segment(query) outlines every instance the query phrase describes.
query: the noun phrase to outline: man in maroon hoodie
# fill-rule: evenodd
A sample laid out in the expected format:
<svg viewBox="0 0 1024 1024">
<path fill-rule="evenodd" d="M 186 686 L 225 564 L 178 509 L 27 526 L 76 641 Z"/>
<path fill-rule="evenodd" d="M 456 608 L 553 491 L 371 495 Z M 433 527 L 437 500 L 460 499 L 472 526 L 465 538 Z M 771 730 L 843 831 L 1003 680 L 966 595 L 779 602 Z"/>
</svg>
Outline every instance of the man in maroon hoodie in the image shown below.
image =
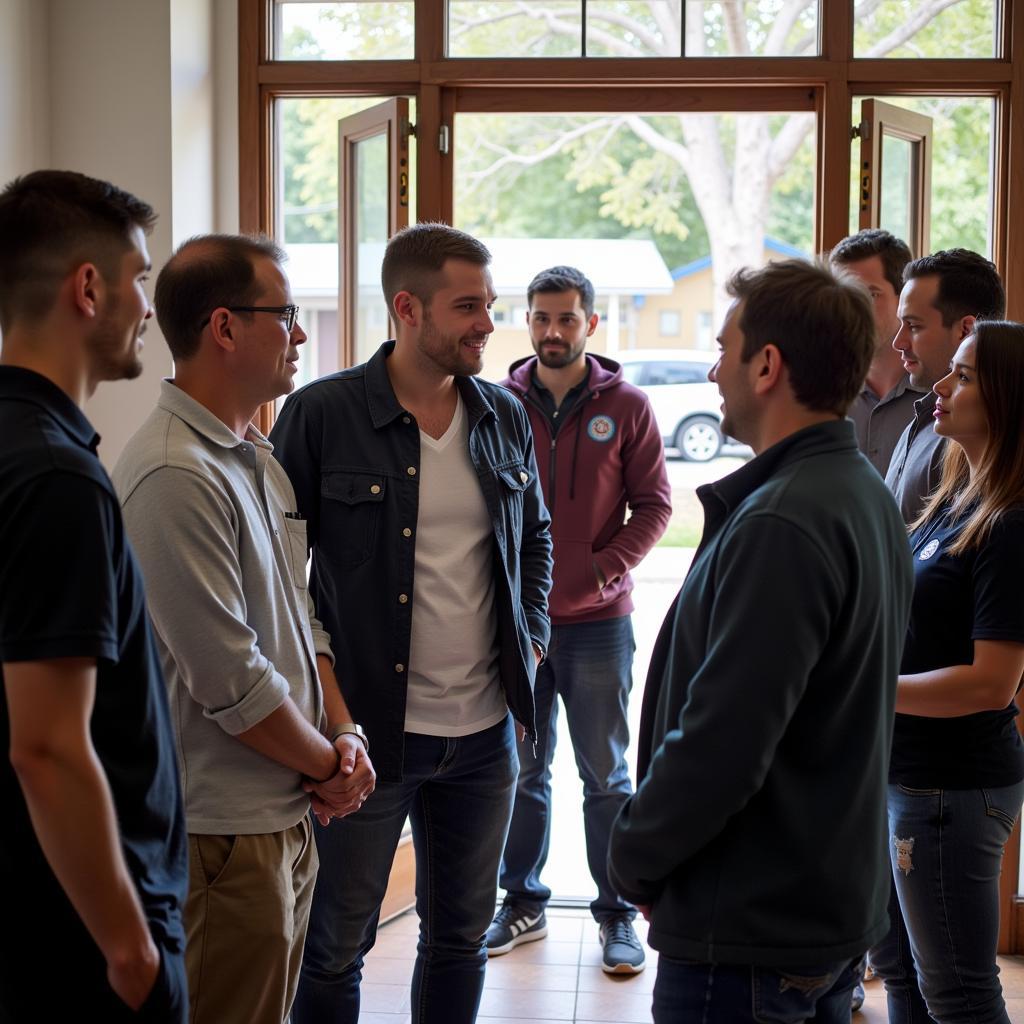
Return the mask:
<svg viewBox="0 0 1024 1024">
<path fill-rule="evenodd" d="M 552 633 L 546 659 L 538 669 L 535 690 L 538 739 L 535 753 L 523 747 L 515 805 L 499 879 L 507 895 L 487 934 L 488 954 L 497 955 L 547 935 L 545 907 L 551 893 L 538 877 L 547 859 L 550 836 L 550 768 L 556 741 L 557 695 L 563 699 L 584 794 L 583 807 L 588 864 L 599 894 L 590 907 L 600 929 L 604 971 L 635 974 L 644 968 L 644 953 L 631 924 L 637 911 L 617 895 L 609 882 L 606 863 L 610 830 L 619 810 L 632 792 L 625 756 L 628 739 L 627 710 L 634 648 L 630 572 L 664 533 L 672 509 L 661 437 L 646 397 L 622 378 L 621 368 L 613 360 L 585 353 L 586 340 L 598 325 L 592 283 L 575 268 L 558 266 L 539 273 L 529 285 L 527 322 L 536 355 L 514 363 L 504 384 L 523 400 L 534 434 L 536 455 L 554 543 L 554 581 L 549 600 Z"/>
</svg>

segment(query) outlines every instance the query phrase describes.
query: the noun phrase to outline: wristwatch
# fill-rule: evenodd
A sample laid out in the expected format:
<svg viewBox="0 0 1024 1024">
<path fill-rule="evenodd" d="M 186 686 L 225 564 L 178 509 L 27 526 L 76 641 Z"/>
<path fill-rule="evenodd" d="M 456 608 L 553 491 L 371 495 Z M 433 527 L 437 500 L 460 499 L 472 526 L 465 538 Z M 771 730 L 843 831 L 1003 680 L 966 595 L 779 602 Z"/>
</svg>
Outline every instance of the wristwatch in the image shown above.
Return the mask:
<svg viewBox="0 0 1024 1024">
<path fill-rule="evenodd" d="M 365 732 L 359 724 L 352 722 L 335 723 L 330 729 L 329 735 L 332 745 L 339 736 L 347 734 L 355 735 L 362 741 L 365 750 L 368 754 L 369 748 L 369 743 Z"/>
</svg>

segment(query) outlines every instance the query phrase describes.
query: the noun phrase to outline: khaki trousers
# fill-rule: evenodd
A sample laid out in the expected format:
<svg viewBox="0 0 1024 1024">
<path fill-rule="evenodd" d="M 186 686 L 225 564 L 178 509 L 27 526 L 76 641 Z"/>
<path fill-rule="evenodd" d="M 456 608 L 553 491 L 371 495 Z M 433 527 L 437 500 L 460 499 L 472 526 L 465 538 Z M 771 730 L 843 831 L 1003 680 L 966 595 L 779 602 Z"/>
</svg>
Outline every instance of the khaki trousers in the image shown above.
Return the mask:
<svg viewBox="0 0 1024 1024">
<path fill-rule="evenodd" d="M 185 909 L 186 954 L 191 1024 L 280 1024 L 287 1020 L 296 990 L 318 860 L 308 817 L 291 828 L 277 833 L 229 836 L 196 834 L 189 835 L 190 883 Z"/>
</svg>

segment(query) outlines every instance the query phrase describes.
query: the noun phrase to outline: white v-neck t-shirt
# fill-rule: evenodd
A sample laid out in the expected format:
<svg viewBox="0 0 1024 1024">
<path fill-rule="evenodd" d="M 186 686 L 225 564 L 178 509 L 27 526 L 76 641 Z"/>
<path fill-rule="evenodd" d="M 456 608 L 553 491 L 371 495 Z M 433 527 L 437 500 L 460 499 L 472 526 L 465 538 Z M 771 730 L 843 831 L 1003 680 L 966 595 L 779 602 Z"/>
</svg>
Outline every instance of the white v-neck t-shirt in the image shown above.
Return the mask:
<svg viewBox="0 0 1024 1024">
<path fill-rule="evenodd" d="M 509 712 L 499 678 L 495 597 L 492 524 L 468 448 L 469 428 L 464 403 L 459 395 L 451 425 L 439 440 L 420 431 L 419 505 L 416 538 L 412 620 L 405 730 L 413 733 L 456 737 L 481 731 L 502 721 Z"/>
</svg>

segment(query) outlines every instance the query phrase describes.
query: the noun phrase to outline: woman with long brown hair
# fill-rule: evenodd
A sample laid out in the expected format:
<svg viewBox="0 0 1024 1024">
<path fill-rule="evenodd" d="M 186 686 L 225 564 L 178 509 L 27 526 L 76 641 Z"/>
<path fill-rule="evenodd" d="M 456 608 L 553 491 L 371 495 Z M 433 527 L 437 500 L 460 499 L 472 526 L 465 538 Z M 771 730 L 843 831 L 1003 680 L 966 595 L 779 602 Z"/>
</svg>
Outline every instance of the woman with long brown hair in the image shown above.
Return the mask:
<svg viewBox="0 0 1024 1024">
<path fill-rule="evenodd" d="M 910 530 L 916 583 L 898 687 L 888 798 L 890 850 L 894 881 L 890 936 L 872 951 L 872 964 L 885 981 L 891 1024 L 1008 1022 L 996 965 L 999 912 L 998 885 L 1003 850 L 1024 798 L 1024 746 L 1016 729 L 1014 700 L 1024 667 L 1024 324 L 983 320 L 958 348 L 949 374 L 936 384 L 935 431 L 948 438 L 941 483 Z"/>
</svg>

